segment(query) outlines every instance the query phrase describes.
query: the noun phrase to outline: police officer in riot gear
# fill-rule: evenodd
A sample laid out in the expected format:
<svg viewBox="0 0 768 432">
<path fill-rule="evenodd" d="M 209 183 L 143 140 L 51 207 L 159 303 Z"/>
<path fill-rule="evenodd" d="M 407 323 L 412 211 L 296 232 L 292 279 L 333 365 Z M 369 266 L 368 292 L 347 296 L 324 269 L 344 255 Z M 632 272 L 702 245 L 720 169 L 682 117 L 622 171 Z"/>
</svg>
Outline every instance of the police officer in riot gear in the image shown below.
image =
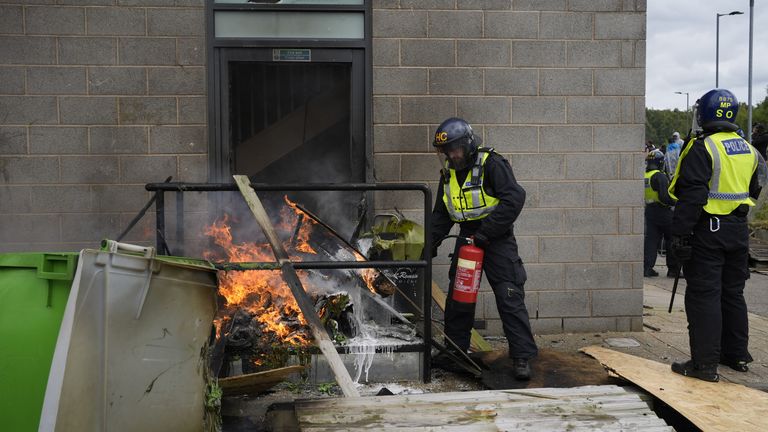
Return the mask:
<svg viewBox="0 0 768 432">
<path fill-rule="evenodd" d="M 750 276 L 748 268 L 748 241 L 747 212 L 761 192 L 757 174 L 760 160 L 755 149 L 736 133 L 738 128 L 734 122 L 738 109 L 738 100 L 729 90 L 715 89 L 704 94 L 697 102 L 696 119 L 702 130 L 682 151 L 669 191 L 677 201 L 673 215 L 671 251 L 682 263 L 687 284 L 685 299 L 691 357 L 689 361 L 672 364 L 672 370 L 676 373 L 712 382 L 719 381 L 718 363 L 726 365 L 737 371 L 746 372 L 752 359 L 748 349 L 748 332 L 747 309 L 743 293 L 746 279 Z"/>
<path fill-rule="evenodd" d="M 644 261 L 644 277 L 656 277 L 659 273 L 654 270 L 657 256 L 657 250 L 662 237 L 668 242 L 671 236 L 672 208 L 674 201 L 668 194 L 669 180 L 664 171 L 665 156 L 660 150 L 654 149 L 647 154 L 646 161 L 646 170 L 644 178 L 645 212 Z M 672 255 L 667 252 L 666 257 L 667 277 L 676 277 L 679 269 Z"/>
<path fill-rule="evenodd" d="M 525 200 L 525 191 L 516 181 L 508 161 L 492 149 L 480 147 L 481 139 L 464 119 L 448 118 L 437 128 L 433 145 L 444 160 L 432 218 L 432 237 L 434 246 L 447 234 L 456 222 L 460 225 L 460 237 L 473 238 L 476 246 L 484 249 L 483 271 L 492 287 L 513 363 L 515 379 L 528 380 L 531 374 L 529 362 L 538 352 L 532 333 L 524 300 L 524 286 L 526 275 L 513 232 L 513 224 L 522 210 Z M 445 334 L 466 352 L 470 344 L 470 333 L 474 322 L 475 304 L 453 301 L 453 282 L 456 272 L 458 249 L 464 244 L 457 240 L 449 273 L 450 285 L 445 313 Z"/>
</svg>

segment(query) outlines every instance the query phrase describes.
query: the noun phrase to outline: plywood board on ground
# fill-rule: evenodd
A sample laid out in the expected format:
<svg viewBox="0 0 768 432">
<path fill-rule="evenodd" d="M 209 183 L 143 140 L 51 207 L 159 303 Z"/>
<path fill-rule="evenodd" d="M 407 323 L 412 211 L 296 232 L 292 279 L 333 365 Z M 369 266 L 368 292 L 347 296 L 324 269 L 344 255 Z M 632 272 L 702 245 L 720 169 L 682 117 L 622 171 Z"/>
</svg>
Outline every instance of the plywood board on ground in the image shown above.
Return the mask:
<svg viewBox="0 0 768 432">
<path fill-rule="evenodd" d="M 292 374 L 300 372 L 306 367 L 299 365 L 296 365 L 260 372 L 230 377 L 219 379 L 219 384 L 225 396 L 229 396 L 245 394 L 250 394 L 254 395 L 267 390 L 286 379 Z"/>
</svg>

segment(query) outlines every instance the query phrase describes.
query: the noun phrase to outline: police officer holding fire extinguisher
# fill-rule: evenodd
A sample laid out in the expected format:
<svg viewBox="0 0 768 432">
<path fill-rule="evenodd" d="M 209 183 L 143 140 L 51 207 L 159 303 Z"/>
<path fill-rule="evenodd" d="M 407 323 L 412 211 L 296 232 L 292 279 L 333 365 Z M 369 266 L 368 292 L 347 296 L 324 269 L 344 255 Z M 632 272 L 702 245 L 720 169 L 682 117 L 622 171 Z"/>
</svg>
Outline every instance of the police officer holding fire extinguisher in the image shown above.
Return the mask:
<svg viewBox="0 0 768 432">
<path fill-rule="evenodd" d="M 482 270 L 491 285 L 509 348 L 509 357 L 513 359 L 514 377 L 519 380 L 529 380 L 531 375 L 529 362 L 538 352 L 532 333 L 524 300 L 526 276 L 513 231 L 513 225 L 524 205 L 526 192 L 516 181 L 509 162 L 491 148 L 480 147 L 481 139 L 464 119 L 450 117 L 437 128 L 433 142 L 443 165 L 435 204 L 432 215 L 432 242 L 435 256 L 438 243 L 448 234 L 455 223 L 460 225 L 459 240 L 456 244 L 449 273 L 450 283 L 445 312 L 445 333 L 464 352 L 468 351 L 475 314 L 476 286 L 474 294 L 466 285 L 467 277 L 472 278 L 472 256 L 481 256 Z M 460 259 L 460 248 L 470 242 L 483 251 L 474 251 Z M 471 252 L 468 248 L 461 252 Z"/>
</svg>

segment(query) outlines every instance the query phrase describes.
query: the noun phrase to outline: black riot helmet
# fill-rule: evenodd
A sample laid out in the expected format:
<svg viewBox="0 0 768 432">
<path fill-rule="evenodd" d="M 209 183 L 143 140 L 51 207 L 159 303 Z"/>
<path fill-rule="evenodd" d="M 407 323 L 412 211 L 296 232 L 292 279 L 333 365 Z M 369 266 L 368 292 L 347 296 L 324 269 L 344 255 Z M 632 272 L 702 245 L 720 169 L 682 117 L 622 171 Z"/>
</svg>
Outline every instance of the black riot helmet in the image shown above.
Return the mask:
<svg viewBox="0 0 768 432">
<path fill-rule="evenodd" d="M 459 170 L 466 168 L 474 160 L 478 148 L 482 141 L 480 137 L 475 135 L 471 126 L 464 119 L 453 117 L 447 119 L 441 123 L 436 130 L 433 142 L 433 146 L 441 153 L 447 157 L 452 168 Z"/>
</svg>

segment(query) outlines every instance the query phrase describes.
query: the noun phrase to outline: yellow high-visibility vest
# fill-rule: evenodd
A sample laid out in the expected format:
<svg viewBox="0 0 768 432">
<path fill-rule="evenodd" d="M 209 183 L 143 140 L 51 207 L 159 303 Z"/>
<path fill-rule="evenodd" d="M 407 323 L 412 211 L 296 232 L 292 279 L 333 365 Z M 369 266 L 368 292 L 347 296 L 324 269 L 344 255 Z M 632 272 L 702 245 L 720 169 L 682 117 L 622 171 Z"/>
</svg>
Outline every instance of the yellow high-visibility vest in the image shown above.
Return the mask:
<svg viewBox="0 0 768 432">
<path fill-rule="evenodd" d="M 703 209 L 707 213 L 715 215 L 731 214 L 740 204 L 755 205 L 749 195 L 749 187 L 752 176 L 757 168 L 758 162 L 757 152 L 749 143 L 734 132 L 719 132 L 704 138 L 705 147 L 712 161 L 712 176 L 708 184 L 709 188 L 708 200 Z M 669 193 L 672 198 L 677 199 L 674 193 L 675 187 L 683 160 L 693 146 L 692 142 L 681 154 L 674 177 L 669 187 Z"/>
<path fill-rule="evenodd" d="M 660 203 L 658 191 L 654 190 L 651 186 L 651 179 L 653 175 L 660 172 L 659 170 L 653 170 L 645 173 L 644 178 L 645 193 L 644 195 L 646 204 Z"/>
<path fill-rule="evenodd" d="M 478 153 L 474 164 L 468 173 L 464 182 L 460 185 L 457 178 L 456 171 L 448 166 L 448 161 L 446 161 L 446 168 L 450 174 L 450 180 L 444 184 L 444 191 L 443 200 L 452 221 L 459 222 L 482 219 L 492 212 L 501 200 L 486 193 L 483 186 L 484 172 L 484 165 L 491 152 L 480 149 Z"/>
</svg>

